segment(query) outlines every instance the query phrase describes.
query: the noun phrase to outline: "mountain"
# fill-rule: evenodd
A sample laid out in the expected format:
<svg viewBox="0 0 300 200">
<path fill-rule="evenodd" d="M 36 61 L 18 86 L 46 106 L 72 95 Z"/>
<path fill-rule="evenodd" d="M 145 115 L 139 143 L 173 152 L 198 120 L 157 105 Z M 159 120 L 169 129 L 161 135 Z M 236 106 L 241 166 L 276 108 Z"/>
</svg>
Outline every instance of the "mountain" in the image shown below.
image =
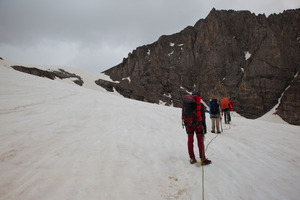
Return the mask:
<svg viewBox="0 0 300 200">
<path fill-rule="evenodd" d="M 200 91 L 203 100 L 207 102 L 212 98 L 220 99 L 226 97 L 235 102 L 235 111 L 245 117 L 252 119 L 261 117 L 279 103 L 276 113 L 290 124 L 300 125 L 300 77 L 298 76 L 300 68 L 300 9 L 288 10 L 278 14 L 273 14 L 267 17 L 263 15 L 256 15 L 248 11 L 218 10 L 212 9 L 207 17 L 198 21 L 194 26 L 190 26 L 176 34 L 162 36 L 154 43 L 138 47 L 127 56 L 120 64 L 103 72 L 114 81 L 98 79 L 96 83 L 110 91 L 116 90 L 125 97 L 152 103 L 161 103 L 181 108 L 183 96 L 195 90 Z"/>
<path fill-rule="evenodd" d="M 31 75 L 14 70 L 10 67 L 17 65 L 0 60 L 0 181 L 0 200 L 51 200 L 55 199 L 90 200 L 127 199 L 133 200 L 200 199 L 204 195 L 205 199 L 233 199 L 248 200 L 267 199 L 278 200 L 299 198 L 300 170 L 300 126 L 289 125 L 271 112 L 263 116 L 267 119 L 248 120 L 232 111 L 232 124 L 223 124 L 224 133 L 218 134 L 210 133 L 211 121 L 206 113 L 208 132 L 205 137 L 206 156 L 213 162 L 202 170 L 198 163 L 194 165 L 189 164 L 186 133 L 181 124 L 181 109 L 142 102 L 118 96 L 108 92 L 94 83 L 95 78 L 103 78 L 102 75 L 94 75 L 73 68 L 40 66 L 28 67 L 49 71 L 60 71 L 58 68 L 80 77 L 84 82 L 82 86 L 76 85 L 72 80 L 56 78 L 53 80 Z M 195 141 L 195 155 L 199 157 L 196 147 Z M 202 191 L 202 177 L 205 189 Z"/>
</svg>

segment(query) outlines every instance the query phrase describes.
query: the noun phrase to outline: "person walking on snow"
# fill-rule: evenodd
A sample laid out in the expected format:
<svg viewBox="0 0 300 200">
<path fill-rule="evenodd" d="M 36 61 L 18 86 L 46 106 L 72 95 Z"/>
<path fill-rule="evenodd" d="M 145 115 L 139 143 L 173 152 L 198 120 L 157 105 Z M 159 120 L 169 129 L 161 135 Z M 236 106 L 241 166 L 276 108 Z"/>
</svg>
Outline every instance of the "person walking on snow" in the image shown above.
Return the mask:
<svg viewBox="0 0 300 200">
<path fill-rule="evenodd" d="M 230 110 L 232 107 L 227 97 L 224 98 L 220 100 L 222 111 L 222 116 L 224 111 L 224 118 L 225 124 L 230 124 L 231 121 Z"/>
<path fill-rule="evenodd" d="M 184 101 L 184 103 L 182 109 L 182 118 L 184 126 L 185 126 L 188 139 L 187 146 L 188 144 L 188 151 L 190 158 L 190 163 L 193 164 L 197 162 L 196 158 L 195 157 L 193 145 L 194 141 L 194 133 L 196 133 L 197 143 L 198 141 L 199 156 L 201 160 L 200 163 L 202 165 L 207 165 L 211 163 L 211 161 L 207 159 L 205 155 L 204 140 L 204 134 L 206 134 L 205 108 L 203 104 L 201 102 L 201 98 L 199 92 L 193 92 L 192 95 L 186 95 Z"/>
<path fill-rule="evenodd" d="M 215 129 L 217 129 L 217 132 L 218 134 L 221 133 L 220 130 L 220 120 L 221 118 L 220 109 L 221 111 L 220 106 L 217 99 L 211 99 L 209 102 L 209 108 L 210 108 L 209 112 L 212 124 L 212 128 L 211 132 L 214 133 L 215 133 Z"/>
</svg>

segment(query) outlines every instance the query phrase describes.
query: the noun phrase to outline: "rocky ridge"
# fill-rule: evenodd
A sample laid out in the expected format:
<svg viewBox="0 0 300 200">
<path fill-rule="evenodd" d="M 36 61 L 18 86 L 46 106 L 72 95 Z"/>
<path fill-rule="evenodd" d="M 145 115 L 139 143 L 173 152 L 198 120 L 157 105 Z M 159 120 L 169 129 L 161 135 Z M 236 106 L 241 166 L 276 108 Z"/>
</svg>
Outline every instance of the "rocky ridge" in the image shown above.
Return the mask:
<svg viewBox="0 0 300 200">
<path fill-rule="evenodd" d="M 53 80 L 56 78 L 65 79 L 69 78 L 73 78 L 74 79 L 73 82 L 80 86 L 82 86 L 84 82 L 81 77 L 73 73 L 70 73 L 62 69 L 54 70 L 44 70 L 33 67 L 28 67 L 17 65 L 13 65 L 12 68 L 18 71 L 41 77 L 43 77 L 48 78 Z"/>
<path fill-rule="evenodd" d="M 226 96 L 236 103 L 235 111 L 243 116 L 254 119 L 260 117 L 278 104 L 277 113 L 286 121 L 292 124 L 300 125 L 300 86 L 299 82 L 300 58 L 300 9 L 288 10 L 278 14 L 273 14 L 267 17 L 263 15 L 256 15 L 248 11 L 218 10 L 212 9 L 207 17 L 198 21 L 194 26 L 187 27 L 179 33 L 161 36 L 156 42 L 136 48 L 120 64 L 103 72 L 115 82 L 100 80 L 94 82 L 110 91 L 114 88 L 121 94 L 126 97 L 143 101 L 181 107 L 183 96 L 195 90 L 200 91 L 203 101 L 208 102 L 210 98 L 220 99 Z"/>
</svg>

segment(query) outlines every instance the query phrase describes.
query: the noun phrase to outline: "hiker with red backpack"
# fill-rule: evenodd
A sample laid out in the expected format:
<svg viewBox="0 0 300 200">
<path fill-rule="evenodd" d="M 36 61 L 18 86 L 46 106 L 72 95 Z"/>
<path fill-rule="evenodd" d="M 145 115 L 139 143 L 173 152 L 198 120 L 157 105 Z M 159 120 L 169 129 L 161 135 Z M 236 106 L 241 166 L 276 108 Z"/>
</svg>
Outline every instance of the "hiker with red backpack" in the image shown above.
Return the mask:
<svg viewBox="0 0 300 200">
<path fill-rule="evenodd" d="M 230 103 L 229 99 L 226 97 L 220 100 L 222 112 L 222 115 L 224 112 L 224 118 L 225 124 L 230 124 L 231 120 L 230 111 L 232 109 L 232 105 Z"/>
<path fill-rule="evenodd" d="M 220 106 L 217 99 L 211 99 L 209 102 L 209 112 L 212 124 L 212 128 L 211 132 L 214 133 L 215 133 L 215 129 L 217 129 L 217 134 L 221 133 L 220 130 L 220 121 L 221 119 Z"/>
<path fill-rule="evenodd" d="M 204 134 L 206 134 L 205 108 L 203 104 L 201 102 L 201 98 L 199 92 L 193 92 L 192 95 L 186 95 L 184 99 L 182 110 L 182 117 L 183 125 L 185 126 L 187 135 L 188 135 L 188 151 L 190 158 L 190 163 L 193 164 L 197 162 L 196 158 L 195 157 L 193 146 L 194 140 L 194 133 L 196 133 L 197 141 L 198 142 L 199 156 L 201 160 L 200 163 L 202 165 L 207 165 L 211 163 L 211 161 L 207 159 L 205 155 L 204 140 Z"/>
</svg>

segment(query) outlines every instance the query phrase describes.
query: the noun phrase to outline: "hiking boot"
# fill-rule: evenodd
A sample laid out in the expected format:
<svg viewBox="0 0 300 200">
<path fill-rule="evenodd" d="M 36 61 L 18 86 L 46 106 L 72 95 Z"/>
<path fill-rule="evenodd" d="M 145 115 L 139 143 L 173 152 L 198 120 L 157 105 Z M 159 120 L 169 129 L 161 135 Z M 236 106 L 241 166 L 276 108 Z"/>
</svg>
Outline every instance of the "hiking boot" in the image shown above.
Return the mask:
<svg viewBox="0 0 300 200">
<path fill-rule="evenodd" d="M 220 134 L 222 132 L 218 131 L 217 134 Z"/>
<path fill-rule="evenodd" d="M 211 161 L 207 159 L 203 160 L 201 160 L 200 163 L 202 165 L 207 165 L 211 164 Z"/>
<path fill-rule="evenodd" d="M 190 164 L 193 164 L 197 162 L 198 161 L 194 158 L 191 158 L 190 160 Z"/>
<path fill-rule="evenodd" d="M 213 131 L 212 129 L 211 133 L 215 133 L 214 129 Z"/>
</svg>

